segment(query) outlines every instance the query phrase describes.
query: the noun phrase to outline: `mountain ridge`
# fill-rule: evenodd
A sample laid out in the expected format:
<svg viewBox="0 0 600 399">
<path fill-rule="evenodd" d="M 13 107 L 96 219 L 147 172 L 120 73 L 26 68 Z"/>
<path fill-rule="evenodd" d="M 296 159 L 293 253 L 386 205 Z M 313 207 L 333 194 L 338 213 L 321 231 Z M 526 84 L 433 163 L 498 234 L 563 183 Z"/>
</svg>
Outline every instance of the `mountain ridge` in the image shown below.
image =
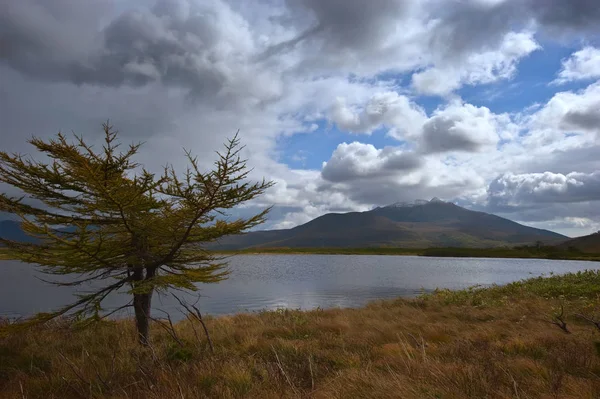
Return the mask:
<svg viewBox="0 0 600 399">
<path fill-rule="evenodd" d="M 450 202 L 446 202 L 435 197 L 431 200 L 417 200 L 413 202 L 400 202 L 363 212 L 329 213 L 290 229 L 270 230 L 251 232 L 243 235 L 226 237 L 213 247 L 230 250 L 236 249 L 288 247 L 292 248 L 309 247 L 381 247 L 392 246 L 412 248 L 445 247 L 451 246 L 464 247 L 489 247 L 532 244 L 539 241 L 545 244 L 556 244 L 570 238 L 548 230 L 529 227 L 499 216 L 482 212 L 469 210 Z"/>
</svg>

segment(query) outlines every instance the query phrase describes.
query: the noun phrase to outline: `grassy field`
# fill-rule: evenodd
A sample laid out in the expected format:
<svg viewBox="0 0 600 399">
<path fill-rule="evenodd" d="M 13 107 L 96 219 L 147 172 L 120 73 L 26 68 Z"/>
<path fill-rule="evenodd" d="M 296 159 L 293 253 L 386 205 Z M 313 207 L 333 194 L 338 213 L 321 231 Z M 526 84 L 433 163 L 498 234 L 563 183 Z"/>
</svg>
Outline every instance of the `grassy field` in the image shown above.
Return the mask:
<svg viewBox="0 0 600 399">
<path fill-rule="evenodd" d="M 355 248 L 255 248 L 233 251 L 219 251 L 225 254 L 318 254 L 331 255 L 335 254 L 340 255 L 404 255 L 427 256 L 450 257 L 482 257 L 505 258 L 527 258 L 560 259 L 587 260 L 600 261 L 600 254 L 589 254 L 571 250 L 563 250 L 556 247 L 547 247 L 521 246 L 510 248 L 506 247 L 490 248 L 427 248 L 423 249 L 407 248 L 385 247 Z"/>
<path fill-rule="evenodd" d="M 321 398 L 600 398 L 600 328 L 593 324 L 600 311 L 600 271 L 528 280 L 500 287 L 459 291 L 439 291 L 416 299 L 373 302 L 364 308 L 303 311 L 284 310 L 205 319 L 215 348 L 212 353 L 200 325 L 187 321 L 176 324 L 173 331 L 154 324 L 152 348 L 137 347 L 132 320 L 105 321 L 83 330 L 66 321 L 56 321 L 36 329 L 0 338 L 0 398 L 13 398 Z M 566 323 L 563 331 L 560 319 Z"/>
</svg>

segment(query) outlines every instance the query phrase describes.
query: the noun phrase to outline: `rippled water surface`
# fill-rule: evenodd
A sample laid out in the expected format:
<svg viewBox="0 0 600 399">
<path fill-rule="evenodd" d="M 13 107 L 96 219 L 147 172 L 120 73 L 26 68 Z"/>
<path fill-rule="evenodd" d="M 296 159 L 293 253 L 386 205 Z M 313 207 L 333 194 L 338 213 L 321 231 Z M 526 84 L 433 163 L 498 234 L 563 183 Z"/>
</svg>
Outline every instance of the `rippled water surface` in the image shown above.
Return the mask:
<svg viewBox="0 0 600 399">
<path fill-rule="evenodd" d="M 428 291 L 438 288 L 462 288 L 474 285 L 502 284 L 539 275 L 600 268 L 600 262 L 590 262 L 528 259 L 440 258 L 401 256 L 302 255 L 245 255 L 230 258 L 230 279 L 217 284 L 201 285 L 199 307 L 205 314 L 228 314 L 236 312 L 283 308 L 348 307 L 360 306 L 371 300 L 404 296 L 415 296 L 424 290 Z M 36 312 L 51 310 L 72 300 L 73 288 L 51 286 L 37 279 L 40 275 L 33 266 L 11 261 L 0 261 L 0 315 L 25 316 Z M 155 296 L 153 306 L 170 312 L 177 318 L 178 313 L 173 298 L 166 296 Z M 110 307 L 125 303 L 127 296 L 115 295 L 106 302 Z"/>
</svg>

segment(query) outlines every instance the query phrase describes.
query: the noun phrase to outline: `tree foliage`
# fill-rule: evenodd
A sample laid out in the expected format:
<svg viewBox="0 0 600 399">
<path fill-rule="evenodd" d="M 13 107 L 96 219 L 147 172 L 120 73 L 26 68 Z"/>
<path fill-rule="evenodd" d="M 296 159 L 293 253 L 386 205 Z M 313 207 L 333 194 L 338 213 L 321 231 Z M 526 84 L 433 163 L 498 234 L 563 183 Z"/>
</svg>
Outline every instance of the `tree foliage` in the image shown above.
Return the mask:
<svg viewBox="0 0 600 399">
<path fill-rule="evenodd" d="M 203 173 L 197 159 L 189 152 L 185 152 L 189 165 L 184 174 L 177 174 L 172 166 L 166 166 L 160 175 L 154 175 L 133 160 L 142 144 L 131 145 L 123 152 L 117 139 L 118 134 L 108 123 L 103 125 L 105 143 L 98 151 L 77 135 L 72 143 L 60 132 L 56 138 L 46 141 L 36 138 L 28 140 L 47 160 L 38 160 L 18 154 L 0 153 L 0 182 L 14 187 L 25 195 L 19 198 L 0 193 L 0 210 L 20 216 L 24 232 L 36 238 L 35 242 L 26 243 L 0 239 L 5 248 L 5 257 L 39 265 L 45 274 L 78 276 L 66 282 L 53 282 L 60 285 L 76 286 L 84 284 L 100 287 L 80 294 L 75 302 L 54 312 L 36 315 L 30 322 L 40 322 L 68 313 L 84 319 L 95 319 L 108 315 L 101 303 L 113 292 L 126 290 L 131 294 L 142 342 L 146 342 L 152 292 L 176 289 L 196 290 L 196 283 L 215 283 L 227 277 L 224 260 L 205 250 L 202 245 L 227 235 L 238 234 L 263 222 L 268 209 L 249 218 L 232 220 L 226 218 L 226 211 L 263 193 L 272 183 L 264 181 L 249 182 L 246 161 L 240 157 L 241 146 L 237 135 L 226 143 L 224 152 L 217 152 L 217 159 L 212 170 Z"/>
</svg>

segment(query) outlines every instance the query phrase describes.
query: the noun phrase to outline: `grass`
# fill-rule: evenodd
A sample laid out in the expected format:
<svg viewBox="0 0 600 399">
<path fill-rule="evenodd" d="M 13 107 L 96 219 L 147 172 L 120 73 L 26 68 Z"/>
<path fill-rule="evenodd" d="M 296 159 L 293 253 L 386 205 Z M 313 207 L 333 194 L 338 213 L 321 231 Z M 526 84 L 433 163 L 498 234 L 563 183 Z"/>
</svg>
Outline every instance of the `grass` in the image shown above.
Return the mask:
<svg viewBox="0 0 600 399">
<path fill-rule="evenodd" d="M 219 251 L 220 253 L 231 254 L 310 254 L 333 255 L 421 255 L 424 250 L 411 248 L 383 247 L 351 248 L 335 247 L 294 248 L 281 247 L 274 248 L 252 248 L 239 250 Z"/>
<path fill-rule="evenodd" d="M 600 260 L 600 254 L 586 253 L 574 249 L 565 250 L 558 247 L 550 246 L 517 246 L 509 248 L 507 247 L 485 248 L 430 248 L 422 250 L 421 255 L 426 256 L 451 257 L 481 257 L 504 258 L 530 258 L 553 259 L 589 260 L 594 261 Z"/>
<path fill-rule="evenodd" d="M 378 301 L 357 309 L 336 309 L 307 311 L 283 310 L 205 319 L 216 350 L 212 354 L 199 326 L 186 321 L 175 324 L 179 344 L 163 329 L 153 326 L 153 347 L 145 349 L 136 346 L 133 322 L 129 320 L 105 321 L 83 330 L 64 320 L 50 323 L 36 329 L 0 338 L 0 397 L 5 398 L 296 398 L 596 398 L 600 397 L 600 330 L 578 314 L 594 319 L 600 309 L 600 271 L 587 272 L 527 280 L 503 286 L 455 291 L 442 290 L 411 300 Z M 558 317 L 566 322 L 569 334 L 553 324 Z"/>
<path fill-rule="evenodd" d="M 550 246 L 519 246 L 515 247 L 477 248 L 425 248 L 421 249 L 415 248 L 383 247 L 352 248 L 334 247 L 312 248 L 290 248 L 286 247 L 272 248 L 252 248 L 219 252 L 227 254 L 309 254 L 338 255 L 406 255 L 448 257 L 482 257 L 505 258 L 527 258 L 583 260 L 600 261 L 600 254 L 594 254 L 584 253 L 573 249 L 565 250 Z"/>
</svg>

